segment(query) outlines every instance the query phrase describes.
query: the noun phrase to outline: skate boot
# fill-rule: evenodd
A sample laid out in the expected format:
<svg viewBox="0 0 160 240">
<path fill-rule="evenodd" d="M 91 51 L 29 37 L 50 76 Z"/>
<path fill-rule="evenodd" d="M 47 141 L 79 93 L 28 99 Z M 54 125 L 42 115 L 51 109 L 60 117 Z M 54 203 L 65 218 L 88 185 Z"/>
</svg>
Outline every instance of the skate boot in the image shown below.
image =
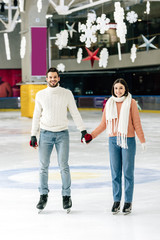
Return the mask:
<svg viewBox="0 0 160 240">
<path fill-rule="evenodd" d="M 113 207 L 112 205 L 112 210 L 111 210 L 114 215 L 118 213 L 120 210 L 120 202 L 114 202 Z"/>
<path fill-rule="evenodd" d="M 72 206 L 72 201 L 70 196 L 63 196 L 63 208 L 68 211 L 66 212 L 68 213 L 72 210 L 70 210 Z"/>
<path fill-rule="evenodd" d="M 48 195 L 49 194 L 42 194 L 44 195 L 40 195 L 40 199 L 36 207 L 37 207 L 38 210 L 39 208 L 39 213 L 44 209 L 47 203 Z"/>
<path fill-rule="evenodd" d="M 130 213 L 131 213 L 132 207 L 132 203 L 124 203 L 124 206 L 122 212 L 123 212 L 125 216 L 126 215 Z"/>
</svg>

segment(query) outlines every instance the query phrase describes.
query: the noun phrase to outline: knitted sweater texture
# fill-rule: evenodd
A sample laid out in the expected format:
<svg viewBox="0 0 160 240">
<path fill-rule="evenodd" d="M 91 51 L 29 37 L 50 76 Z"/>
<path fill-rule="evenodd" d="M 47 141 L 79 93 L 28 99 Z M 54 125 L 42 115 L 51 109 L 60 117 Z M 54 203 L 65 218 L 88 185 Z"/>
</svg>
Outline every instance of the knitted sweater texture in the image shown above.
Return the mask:
<svg viewBox="0 0 160 240">
<path fill-rule="evenodd" d="M 48 87 L 45 89 L 39 91 L 36 95 L 35 102 L 35 106 L 32 123 L 32 127 L 31 134 L 32 136 L 36 136 L 39 131 L 40 128 L 46 130 L 56 132 L 62 131 L 68 129 L 68 125 L 67 110 L 68 109 L 78 129 L 81 131 L 85 130 L 85 127 L 83 123 L 82 119 L 78 110 L 72 93 L 70 90 L 58 86 L 54 88 Z"/>
<path fill-rule="evenodd" d="M 144 143 L 145 141 L 144 134 L 143 132 L 141 123 L 138 109 L 136 101 L 133 99 L 132 98 L 131 104 L 129 116 L 128 131 L 127 137 L 134 137 L 136 133 L 141 143 Z M 103 112 L 102 118 L 101 122 L 97 128 L 91 133 L 93 139 L 94 138 L 95 138 L 107 128 L 106 117 L 106 107 Z M 122 104 L 122 102 L 116 102 L 117 107 L 118 119 L 119 117 Z M 117 136 L 117 132 L 114 132 L 114 122 L 112 122 L 112 126 L 113 126 L 112 130 L 113 134 L 112 136 Z"/>
</svg>

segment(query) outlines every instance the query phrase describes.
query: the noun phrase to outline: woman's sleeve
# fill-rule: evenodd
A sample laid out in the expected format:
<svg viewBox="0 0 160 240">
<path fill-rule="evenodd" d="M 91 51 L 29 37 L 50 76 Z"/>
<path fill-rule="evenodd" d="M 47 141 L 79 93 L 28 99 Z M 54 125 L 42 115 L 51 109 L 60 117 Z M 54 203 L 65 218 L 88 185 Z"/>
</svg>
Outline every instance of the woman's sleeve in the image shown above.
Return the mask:
<svg viewBox="0 0 160 240">
<path fill-rule="evenodd" d="M 135 131 L 141 143 L 144 143 L 145 141 L 144 133 L 142 127 L 139 113 L 136 101 L 133 98 L 131 108 L 132 120 Z"/>
</svg>

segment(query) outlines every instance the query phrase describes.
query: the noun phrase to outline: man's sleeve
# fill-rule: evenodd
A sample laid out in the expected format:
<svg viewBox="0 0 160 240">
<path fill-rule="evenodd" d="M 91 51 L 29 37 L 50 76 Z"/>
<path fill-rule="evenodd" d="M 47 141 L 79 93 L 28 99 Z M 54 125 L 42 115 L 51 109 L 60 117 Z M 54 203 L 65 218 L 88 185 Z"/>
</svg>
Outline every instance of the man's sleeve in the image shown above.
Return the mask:
<svg viewBox="0 0 160 240">
<path fill-rule="evenodd" d="M 35 106 L 33 116 L 32 125 L 31 136 L 36 136 L 38 133 L 40 124 L 40 120 L 42 109 L 40 102 L 37 95 L 36 94 L 35 102 Z"/>
</svg>

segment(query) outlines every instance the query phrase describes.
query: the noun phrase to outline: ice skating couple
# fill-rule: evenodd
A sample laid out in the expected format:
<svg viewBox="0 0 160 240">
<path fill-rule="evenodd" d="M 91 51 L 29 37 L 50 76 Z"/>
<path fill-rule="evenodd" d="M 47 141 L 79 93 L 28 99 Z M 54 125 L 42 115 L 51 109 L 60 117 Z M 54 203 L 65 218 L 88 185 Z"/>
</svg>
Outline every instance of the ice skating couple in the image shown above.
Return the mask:
<svg viewBox="0 0 160 240">
<path fill-rule="evenodd" d="M 72 207 L 71 192 L 71 183 L 70 170 L 68 162 L 69 154 L 69 138 L 68 127 L 67 110 L 68 108 L 76 126 L 81 132 L 81 142 L 85 142 L 88 144 L 107 128 L 109 135 L 109 149 L 111 173 L 112 177 L 113 199 L 113 205 L 111 209 L 112 213 L 116 214 L 120 211 L 120 207 L 122 194 L 122 169 L 124 176 L 124 183 L 125 201 L 122 210 L 125 215 L 131 212 L 134 186 L 134 167 L 136 148 L 135 133 L 136 133 L 142 145 L 142 148 L 145 149 L 145 139 L 136 102 L 132 97 L 129 91 L 127 84 L 124 79 L 121 78 L 116 80 L 113 84 L 111 91 L 112 96 L 108 100 L 104 109 L 101 122 L 97 128 L 89 135 L 86 130 L 79 112 L 75 103 L 74 97 L 70 90 L 60 87 L 59 83 L 60 79 L 58 70 L 55 68 L 50 68 L 46 74 L 46 80 L 48 84 L 47 88 L 40 91 L 36 94 L 34 114 L 33 115 L 31 135 L 30 146 L 39 149 L 39 161 L 40 165 L 39 170 L 39 185 L 40 199 L 37 205 L 38 210 L 43 210 L 47 202 L 49 189 L 48 188 L 48 170 L 50 162 L 50 157 L 54 146 L 54 144 L 57 152 L 58 163 L 60 170 L 62 182 L 62 200 L 64 209 L 69 209 Z M 37 135 L 40 130 L 39 142 L 37 145 Z"/>
</svg>

